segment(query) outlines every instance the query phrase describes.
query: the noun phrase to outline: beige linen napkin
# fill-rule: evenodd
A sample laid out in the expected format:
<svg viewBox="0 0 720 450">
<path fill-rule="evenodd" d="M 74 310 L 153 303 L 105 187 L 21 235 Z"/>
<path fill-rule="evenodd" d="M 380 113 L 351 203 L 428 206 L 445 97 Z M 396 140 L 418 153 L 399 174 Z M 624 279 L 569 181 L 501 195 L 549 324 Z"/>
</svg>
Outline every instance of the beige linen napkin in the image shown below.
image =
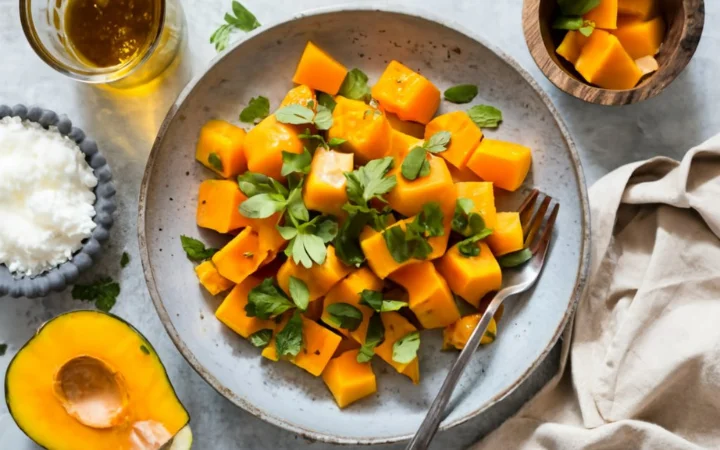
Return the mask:
<svg viewBox="0 0 720 450">
<path fill-rule="evenodd" d="M 589 285 L 565 334 L 560 373 L 515 416 L 475 446 L 472 450 L 522 449 L 676 449 L 720 448 L 720 134 L 688 152 L 681 163 L 663 157 L 624 166 L 602 178 L 590 190 L 592 230 L 592 259 Z"/>
</svg>

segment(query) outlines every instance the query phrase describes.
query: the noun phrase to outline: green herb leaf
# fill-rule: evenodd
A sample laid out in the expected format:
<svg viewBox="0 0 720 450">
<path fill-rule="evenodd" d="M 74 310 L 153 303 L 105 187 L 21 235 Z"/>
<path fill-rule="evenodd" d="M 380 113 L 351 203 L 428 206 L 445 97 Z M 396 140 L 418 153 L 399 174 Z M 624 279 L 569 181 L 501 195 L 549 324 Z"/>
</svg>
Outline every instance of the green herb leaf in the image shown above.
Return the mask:
<svg viewBox="0 0 720 450">
<path fill-rule="evenodd" d="M 519 266 L 525 263 L 531 259 L 533 255 L 529 249 L 526 248 L 521 250 L 508 254 L 502 256 L 498 258 L 498 262 L 501 267 L 506 268 L 510 268 Z"/>
<path fill-rule="evenodd" d="M 292 104 L 279 109 L 275 112 L 275 116 L 278 122 L 297 125 L 302 124 L 312 124 L 314 119 L 315 114 L 312 109 L 296 104 Z"/>
<path fill-rule="evenodd" d="M 220 26 L 210 37 L 210 43 L 214 44 L 217 51 L 221 51 L 225 49 L 229 41 L 230 33 L 235 29 L 237 29 L 248 32 L 260 26 L 255 16 L 237 1 L 233 1 L 232 6 L 233 14 L 225 14 L 224 19 L 226 23 Z"/>
<path fill-rule="evenodd" d="M 326 130 L 330 129 L 333 123 L 333 118 L 332 111 L 328 108 L 322 105 L 318 105 L 317 112 L 313 120 L 316 126 L 320 130 Z"/>
<path fill-rule="evenodd" d="M 420 226 L 422 231 L 431 237 L 442 236 L 445 234 L 445 230 L 443 222 L 444 216 L 441 208 L 439 202 L 429 202 L 424 204 L 421 213 L 416 218 L 415 223 Z"/>
<path fill-rule="evenodd" d="M 492 230 L 487 228 L 486 228 L 478 233 L 458 243 L 458 250 L 461 255 L 465 257 L 474 257 L 480 255 L 480 248 L 476 243 L 486 238 L 492 234 Z"/>
<path fill-rule="evenodd" d="M 194 261 L 203 261 L 213 256 L 218 250 L 214 248 L 206 248 L 202 242 L 196 239 L 181 234 L 181 244 L 184 251 L 185 251 L 188 258 Z"/>
<path fill-rule="evenodd" d="M 299 154 L 282 151 L 282 158 L 283 164 L 281 170 L 281 175 L 286 176 L 292 173 L 296 173 L 305 174 L 309 173 L 312 161 L 312 154 L 304 147 L 303 153 Z"/>
<path fill-rule="evenodd" d="M 553 21 L 552 26 L 553 29 L 570 30 L 579 30 L 583 26 L 584 22 L 583 18 L 578 16 L 559 16 Z"/>
<path fill-rule="evenodd" d="M 418 146 L 412 149 L 404 158 L 401 168 L 401 173 L 404 178 L 411 181 L 418 178 L 424 166 L 427 162 L 427 152 L 425 148 Z"/>
<path fill-rule="evenodd" d="M 280 289 L 275 286 L 272 278 L 266 278 L 257 286 L 249 291 L 248 298 L 248 302 L 245 308 L 246 313 L 248 317 L 257 317 L 261 319 L 272 319 L 290 309 L 294 306 Z"/>
<path fill-rule="evenodd" d="M 392 226 L 383 231 L 383 237 L 386 243 L 386 246 L 394 260 L 399 263 L 402 263 L 410 259 L 411 255 L 407 240 L 405 231 L 399 226 Z"/>
<path fill-rule="evenodd" d="M 208 161 L 211 166 L 218 171 L 222 172 L 223 170 L 223 164 L 218 154 L 213 152 L 211 153 L 210 153 L 208 157 Z"/>
<path fill-rule="evenodd" d="M 274 194 L 262 193 L 249 198 L 240 204 L 239 211 L 245 217 L 257 219 L 267 218 L 278 212 L 283 210 L 287 205 L 287 201 L 279 194 Z"/>
<path fill-rule="evenodd" d="M 367 305 L 377 312 L 386 312 L 397 311 L 404 307 L 408 306 L 407 302 L 395 300 L 387 300 L 383 298 L 383 294 L 380 292 L 365 289 L 360 293 L 361 297 L 360 304 Z"/>
<path fill-rule="evenodd" d="M 334 245 L 337 257 L 346 264 L 350 266 L 360 267 L 365 260 L 365 256 L 359 244 L 359 236 L 365 226 L 369 221 L 370 214 L 361 212 L 356 212 L 351 214 L 340 227 L 334 241 Z"/>
<path fill-rule="evenodd" d="M 428 152 L 436 154 L 445 151 L 451 139 L 451 133 L 447 131 L 439 131 L 434 134 L 427 140 L 423 144 L 423 146 Z"/>
<path fill-rule="evenodd" d="M 423 161 L 422 166 L 418 175 L 421 178 L 430 175 L 431 169 L 430 162 L 426 159 L 427 160 Z"/>
<path fill-rule="evenodd" d="M 324 92 L 317 92 L 317 100 L 318 104 L 327 108 L 332 112 L 335 108 L 336 102 L 332 96 Z"/>
<path fill-rule="evenodd" d="M 468 110 L 468 114 L 473 121 L 478 127 L 485 128 L 497 128 L 502 119 L 502 112 L 498 109 L 494 107 L 486 105 L 477 105 L 472 107 Z"/>
<path fill-rule="evenodd" d="M 8 347 L 7 344 L 3 343 L 1 344 L 0 345 L 0 357 L 4 356 L 6 354 L 7 348 Z"/>
<path fill-rule="evenodd" d="M 469 225 L 469 215 L 471 214 L 474 207 L 474 203 L 471 199 L 463 198 L 458 198 L 457 200 L 453 218 L 451 224 L 452 230 L 464 235 Z"/>
<path fill-rule="evenodd" d="M 248 171 L 238 177 L 238 184 L 241 191 L 249 198 L 259 194 L 267 193 L 268 194 L 278 194 L 283 197 L 287 197 L 289 191 L 283 185 L 274 179 L 263 174 L 251 172 Z"/>
<path fill-rule="evenodd" d="M 354 204 L 360 206 L 367 207 L 370 200 L 377 199 L 386 203 L 386 201 L 382 196 L 395 187 L 397 183 L 395 176 L 385 176 L 392 167 L 393 163 L 393 157 L 387 157 L 376 159 L 352 172 L 346 172 L 347 184 L 346 188 L 349 201 Z"/>
<path fill-rule="evenodd" d="M 304 311 L 308 308 L 310 294 L 306 283 L 302 280 L 293 276 L 289 276 L 289 287 L 290 295 L 292 299 L 295 304 L 300 310 Z"/>
<path fill-rule="evenodd" d="M 363 318 L 363 313 L 356 307 L 347 303 L 334 303 L 326 307 L 326 309 L 331 318 L 339 328 L 346 329 L 350 331 L 355 331 L 361 325 Z"/>
<path fill-rule="evenodd" d="M 261 96 L 253 97 L 248 104 L 241 112 L 239 118 L 242 122 L 249 123 L 257 123 L 262 119 L 266 118 L 269 114 L 270 106 L 268 98 Z"/>
<path fill-rule="evenodd" d="M 579 31 L 583 36 L 587 37 L 591 36 L 595 29 L 595 25 L 591 25 L 586 25 L 578 29 L 578 33 Z"/>
<path fill-rule="evenodd" d="M 275 343 L 277 355 L 281 357 L 286 355 L 293 356 L 297 356 L 303 347 L 303 341 L 302 328 L 303 322 L 299 311 L 296 310 L 291 318 L 282 330 L 277 334 Z"/>
<path fill-rule="evenodd" d="M 210 37 L 210 43 L 215 45 L 216 51 L 221 52 L 226 48 L 229 41 L 230 32 L 231 33 L 235 27 L 231 24 L 225 23 L 218 28 Z"/>
<path fill-rule="evenodd" d="M 366 74 L 359 69 L 355 68 L 348 72 L 337 94 L 350 99 L 361 100 L 367 102 L 371 100 L 371 90 L 368 84 L 368 78 Z"/>
<path fill-rule="evenodd" d="M 407 334 L 394 343 L 393 348 L 392 361 L 402 364 L 407 364 L 413 361 L 417 356 L 420 344 L 420 335 L 418 331 L 414 331 Z"/>
<path fill-rule="evenodd" d="M 323 264 L 325 260 L 327 250 L 323 241 L 320 237 L 310 234 L 298 234 L 286 250 L 286 254 L 292 257 L 294 262 L 307 268 L 311 268 L 313 264 Z"/>
<path fill-rule="evenodd" d="M 370 318 L 364 344 L 361 347 L 356 360 L 361 363 L 365 363 L 370 362 L 374 354 L 374 349 L 384 341 L 384 337 L 385 331 L 381 316 L 379 313 L 374 313 Z"/>
<path fill-rule="evenodd" d="M 333 147 L 335 147 L 341 145 L 346 142 L 347 142 L 347 140 L 342 138 L 333 137 L 327 142 L 328 146 Z"/>
<path fill-rule="evenodd" d="M 120 285 L 108 277 L 104 277 L 91 284 L 78 284 L 73 287 L 72 292 L 72 298 L 78 300 L 93 302 L 98 310 L 109 312 L 115 304 L 120 291 Z"/>
<path fill-rule="evenodd" d="M 262 329 L 250 335 L 249 338 L 250 341 L 253 346 L 260 348 L 266 347 L 272 339 L 273 330 L 269 329 Z"/>
<path fill-rule="evenodd" d="M 313 234 L 317 236 L 322 239 L 324 243 L 328 243 L 332 241 L 337 236 L 338 232 L 338 225 L 337 221 L 329 217 L 325 216 L 319 216 L 316 224 L 315 225 L 315 229 Z"/>
<path fill-rule="evenodd" d="M 444 91 L 444 96 L 445 100 L 458 104 L 468 103 L 476 97 L 478 93 L 478 89 L 476 85 L 468 84 L 462 84 L 451 87 Z"/>
<path fill-rule="evenodd" d="M 302 182 L 298 186 L 291 191 L 286 202 L 287 209 L 288 213 L 295 219 L 299 221 L 309 221 L 309 212 L 306 207 L 303 200 L 302 195 Z"/>
<path fill-rule="evenodd" d="M 234 19 L 234 25 L 243 31 L 249 32 L 257 28 L 261 25 L 253 14 L 237 1 L 232 1 L 232 9 L 235 16 Z"/>
<path fill-rule="evenodd" d="M 298 233 L 297 229 L 292 227 L 282 226 L 277 225 L 276 228 L 281 236 L 286 240 L 290 240 L 296 237 Z"/>
<path fill-rule="evenodd" d="M 124 268 L 129 264 L 130 260 L 129 254 L 127 252 L 123 252 L 122 256 L 121 254 L 120 264 L 121 268 Z"/>
<path fill-rule="evenodd" d="M 558 0 L 557 2 L 560 9 L 564 15 L 569 16 L 581 16 L 585 14 L 599 5 L 601 0 Z"/>
</svg>

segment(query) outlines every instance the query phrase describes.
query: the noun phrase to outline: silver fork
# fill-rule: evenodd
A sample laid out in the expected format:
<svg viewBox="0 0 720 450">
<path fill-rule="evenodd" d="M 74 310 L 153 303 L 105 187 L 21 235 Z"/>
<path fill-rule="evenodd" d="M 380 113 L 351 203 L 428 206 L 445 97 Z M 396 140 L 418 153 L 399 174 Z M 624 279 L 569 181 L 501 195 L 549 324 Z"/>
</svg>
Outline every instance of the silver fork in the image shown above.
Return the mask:
<svg viewBox="0 0 720 450">
<path fill-rule="evenodd" d="M 505 299 L 511 296 L 527 291 L 536 281 L 541 273 L 552 235 L 553 228 L 559 209 L 559 204 L 550 197 L 534 189 L 519 208 L 524 238 L 524 246 L 530 250 L 533 256 L 528 262 L 518 268 L 503 270 L 503 287 L 495 296 L 488 306 L 481 319 L 454 363 L 419 429 L 405 450 L 424 450 L 428 448 L 443 418 L 448 403 L 459 380 L 493 317 Z M 535 208 L 540 199 L 539 206 Z"/>
</svg>

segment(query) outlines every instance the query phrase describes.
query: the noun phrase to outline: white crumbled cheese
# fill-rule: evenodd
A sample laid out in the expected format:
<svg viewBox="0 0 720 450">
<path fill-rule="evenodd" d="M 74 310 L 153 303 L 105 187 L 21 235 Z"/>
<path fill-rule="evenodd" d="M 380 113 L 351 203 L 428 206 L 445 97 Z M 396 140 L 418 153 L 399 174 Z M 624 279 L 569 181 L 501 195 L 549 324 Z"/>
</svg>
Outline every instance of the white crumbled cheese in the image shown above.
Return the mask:
<svg viewBox="0 0 720 450">
<path fill-rule="evenodd" d="M 16 117 L 6 117 L 0 120 L 0 264 L 4 264 L 16 275 L 33 276 L 50 269 L 70 259 L 73 253 L 81 248 L 83 240 L 90 236 L 95 226 L 93 221 L 95 196 L 93 190 L 97 184 L 97 180 L 76 143 L 60 134 L 54 127 L 47 131 L 39 125 Z"/>
</svg>

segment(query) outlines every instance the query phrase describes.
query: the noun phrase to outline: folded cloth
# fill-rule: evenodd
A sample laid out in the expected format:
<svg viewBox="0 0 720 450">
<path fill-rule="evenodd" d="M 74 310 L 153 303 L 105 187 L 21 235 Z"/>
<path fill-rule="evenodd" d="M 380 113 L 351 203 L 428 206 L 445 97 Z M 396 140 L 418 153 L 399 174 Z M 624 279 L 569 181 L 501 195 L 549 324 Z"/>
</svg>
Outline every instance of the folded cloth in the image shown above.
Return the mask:
<svg viewBox="0 0 720 450">
<path fill-rule="evenodd" d="M 519 413 L 474 446 L 472 450 L 523 449 L 678 449 L 720 448 L 720 134 L 688 152 L 681 163 L 662 157 L 623 166 L 598 181 L 589 191 L 592 228 L 592 258 L 589 284 L 564 335 L 560 372 Z"/>
</svg>

